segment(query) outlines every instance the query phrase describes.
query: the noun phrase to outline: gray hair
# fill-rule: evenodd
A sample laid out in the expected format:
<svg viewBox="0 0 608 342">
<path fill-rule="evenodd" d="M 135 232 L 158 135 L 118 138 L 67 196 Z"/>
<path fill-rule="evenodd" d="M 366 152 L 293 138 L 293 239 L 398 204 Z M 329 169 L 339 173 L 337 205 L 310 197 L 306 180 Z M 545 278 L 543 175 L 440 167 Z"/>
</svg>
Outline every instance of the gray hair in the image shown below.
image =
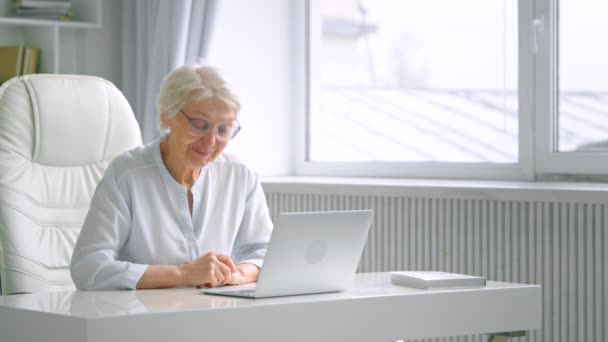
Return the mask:
<svg viewBox="0 0 608 342">
<path fill-rule="evenodd" d="M 158 118 L 158 128 L 162 134 L 166 133 L 169 129 L 164 124 L 161 118 L 162 113 L 166 113 L 169 119 L 176 115 L 183 104 L 189 100 L 202 101 L 211 98 L 216 98 L 223 102 L 237 114 L 241 107 L 238 98 L 229 85 L 220 74 L 219 70 L 215 68 L 207 66 L 191 65 L 185 65 L 171 72 L 165 76 L 161 85 L 160 92 L 157 100 Z"/>
</svg>

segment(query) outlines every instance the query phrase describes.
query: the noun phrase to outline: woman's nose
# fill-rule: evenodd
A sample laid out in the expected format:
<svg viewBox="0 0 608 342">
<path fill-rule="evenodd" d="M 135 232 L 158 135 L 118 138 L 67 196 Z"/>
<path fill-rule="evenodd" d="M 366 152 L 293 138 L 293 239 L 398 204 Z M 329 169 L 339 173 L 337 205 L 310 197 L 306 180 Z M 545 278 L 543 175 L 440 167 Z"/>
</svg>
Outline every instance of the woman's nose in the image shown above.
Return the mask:
<svg viewBox="0 0 608 342">
<path fill-rule="evenodd" d="M 207 134 L 202 136 L 201 139 L 205 144 L 205 145 L 209 145 L 213 146 L 216 144 L 217 134 L 215 129 L 211 129 Z"/>
</svg>

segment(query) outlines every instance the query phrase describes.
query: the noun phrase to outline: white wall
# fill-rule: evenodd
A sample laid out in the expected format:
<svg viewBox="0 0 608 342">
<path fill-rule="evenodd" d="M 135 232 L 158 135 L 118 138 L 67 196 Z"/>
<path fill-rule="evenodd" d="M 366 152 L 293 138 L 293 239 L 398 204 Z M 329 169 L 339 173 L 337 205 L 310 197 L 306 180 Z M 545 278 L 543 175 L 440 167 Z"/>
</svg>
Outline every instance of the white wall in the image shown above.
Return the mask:
<svg viewBox="0 0 608 342">
<path fill-rule="evenodd" d="M 60 55 L 59 72 L 93 75 L 108 79 L 120 88 L 121 72 L 121 22 L 122 18 L 120 0 L 102 0 L 102 27 L 98 29 L 61 29 L 60 36 Z"/>
<path fill-rule="evenodd" d="M 290 141 L 293 108 L 292 104 L 293 84 L 291 68 L 295 67 L 290 62 L 292 58 L 290 45 L 292 1 L 288 0 L 220 0 L 219 6 L 209 50 L 208 63 L 222 69 L 226 78 L 234 87 L 240 96 L 243 108 L 238 117 L 243 129 L 237 138 L 230 143 L 228 149 L 236 154 L 263 176 L 291 175 L 293 150 Z"/>
</svg>

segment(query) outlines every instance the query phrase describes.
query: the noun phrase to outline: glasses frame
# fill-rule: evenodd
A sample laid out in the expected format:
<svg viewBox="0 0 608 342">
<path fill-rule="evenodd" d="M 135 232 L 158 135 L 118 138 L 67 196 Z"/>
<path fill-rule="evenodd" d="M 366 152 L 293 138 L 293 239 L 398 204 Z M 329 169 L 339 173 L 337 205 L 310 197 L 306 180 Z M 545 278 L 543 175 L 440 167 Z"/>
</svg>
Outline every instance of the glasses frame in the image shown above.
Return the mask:
<svg viewBox="0 0 608 342">
<path fill-rule="evenodd" d="M 202 120 L 200 119 L 192 118 L 185 113 L 180 107 L 176 107 L 186 118 L 188 121 L 188 125 L 192 132 L 195 132 L 200 130 L 199 128 L 195 127 L 192 123 L 193 120 Z M 236 118 L 235 117 L 234 123 L 235 121 L 235 125 L 233 125 L 233 131 L 231 137 L 225 141 L 229 141 L 231 140 L 241 131 L 242 127 Z M 217 132 L 214 132 L 216 138 L 220 140 L 224 140 L 224 138 L 218 136 Z M 207 136 L 212 131 L 210 128 L 209 132 L 199 135 L 202 136 Z M 216 126 L 218 125 L 213 125 Z M 213 130 L 216 131 L 218 130 Z"/>
</svg>

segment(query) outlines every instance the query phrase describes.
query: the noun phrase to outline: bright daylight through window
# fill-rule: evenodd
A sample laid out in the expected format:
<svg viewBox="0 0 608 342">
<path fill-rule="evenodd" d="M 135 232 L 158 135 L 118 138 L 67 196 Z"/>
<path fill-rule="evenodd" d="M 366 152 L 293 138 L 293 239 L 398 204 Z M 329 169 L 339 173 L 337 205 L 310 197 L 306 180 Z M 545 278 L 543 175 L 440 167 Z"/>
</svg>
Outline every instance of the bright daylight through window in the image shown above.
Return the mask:
<svg viewBox="0 0 608 342">
<path fill-rule="evenodd" d="M 308 161 L 351 162 L 381 161 L 413 162 L 516 163 L 518 159 L 518 14 L 517 0 L 429 0 L 425 1 L 363 0 L 318 1 L 320 24 L 318 43 L 310 50 L 315 54 L 312 81 L 311 102 L 308 156 Z"/>
<path fill-rule="evenodd" d="M 608 12 L 608 3 L 604 0 L 566 0 L 560 1 L 559 18 L 559 110 L 558 148 L 560 152 L 582 151 L 587 152 L 608 152 L 608 69 L 606 65 L 608 58 L 608 46 L 605 35 L 608 30 L 608 22 L 605 17 Z"/>
</svg>

